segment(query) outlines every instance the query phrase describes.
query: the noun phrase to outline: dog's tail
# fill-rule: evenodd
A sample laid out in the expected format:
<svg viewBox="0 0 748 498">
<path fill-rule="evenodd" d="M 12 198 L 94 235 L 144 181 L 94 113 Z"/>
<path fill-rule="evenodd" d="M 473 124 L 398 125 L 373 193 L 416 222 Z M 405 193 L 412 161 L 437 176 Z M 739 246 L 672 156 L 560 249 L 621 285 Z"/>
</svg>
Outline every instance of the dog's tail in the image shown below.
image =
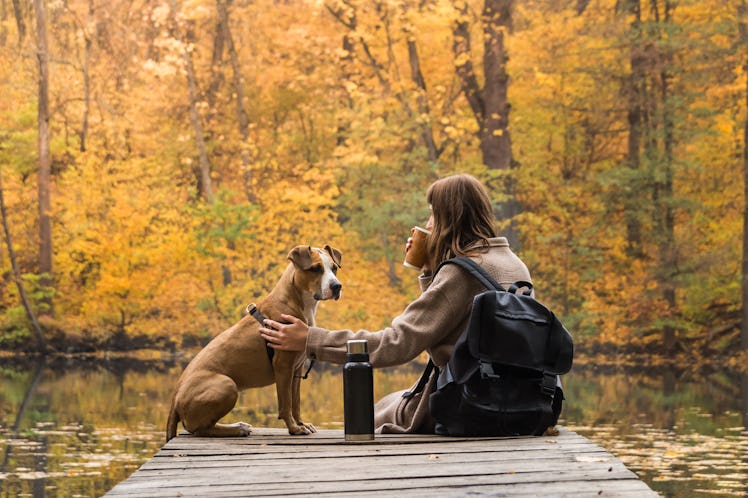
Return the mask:
<svg viewBox="0 0 748 498">
<path fill-rule="evenodd" d="M 177 427 L 180 420 L 179 414 L 177 413 L 176 406 L 176 391 L 172 398 L 171 405 L 166 428 L 166 442 L 167 442 L 176 436 L 177 431 Z"/>
</svg>

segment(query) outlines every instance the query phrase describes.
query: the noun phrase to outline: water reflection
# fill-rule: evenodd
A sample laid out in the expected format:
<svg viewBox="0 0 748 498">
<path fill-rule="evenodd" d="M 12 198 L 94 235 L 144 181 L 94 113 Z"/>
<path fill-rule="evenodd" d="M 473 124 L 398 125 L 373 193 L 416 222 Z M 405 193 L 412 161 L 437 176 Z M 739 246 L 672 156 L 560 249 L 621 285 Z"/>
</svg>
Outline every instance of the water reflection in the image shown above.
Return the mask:
<svg viewBox="0 0 748 498">
<path fill-rule="evenodd" d="M 84 361 L 57 359 L 35 363 L 5 359 L 0 365 L 0 467 L 0 497 L 25 495 L 42 496 L 99 496 L 128 475 L 159 449 L 162 439 L 157 437 L 158 405 L 163 403 L 163 379 L 169 375 L 168 364 L 134 361 Z"/>
<path fill-rule="evenodd" d="M 570 375 L 567 385 L 570 401 L 564 415 L 564 425 L 599 443 L 618 457 L 655 490 L 668 497 L 712 496 L 748 496 L 748 434 L 746 420 L 746 401 L 748 397 L 748 383 L 746 377 L 725 371 L 703 371 L 635 368 L 611 371 L 579 368 Z"/>
<path fill-rule="evenodd" d="M 183 367 L 184 361 L 122 358 L 108 359 L 53 359 L 41 364 L 9 357 L 0 360 L 0 498 L 24 495 L 41 497 L 100 496 L 131 473 L 161 447 L 171 388 Z M 746 428 L 746 408 L 748 404 L 748 378 L 719 371 L 695 374 L 665 370 L 626 369 L 610 370 L 575 367 L 565 382 L 568 401 L 561 419 L 563 424 L 597 442 L 616 455 L 662 496 L 745 496 L 748 489 L 748 432 Z M 322 428 L 342 428 L 342 378 L 337 367 L 318 365 L 302 388 L 304 417 Z M 274 387 L 244 392 L 228 421 L 244 420 L 257 426 L 284 427 L 276 418 Z M 417 367 L 375 371 L 376 396 L 408 386 L 421 372 Z"/>
</svg>

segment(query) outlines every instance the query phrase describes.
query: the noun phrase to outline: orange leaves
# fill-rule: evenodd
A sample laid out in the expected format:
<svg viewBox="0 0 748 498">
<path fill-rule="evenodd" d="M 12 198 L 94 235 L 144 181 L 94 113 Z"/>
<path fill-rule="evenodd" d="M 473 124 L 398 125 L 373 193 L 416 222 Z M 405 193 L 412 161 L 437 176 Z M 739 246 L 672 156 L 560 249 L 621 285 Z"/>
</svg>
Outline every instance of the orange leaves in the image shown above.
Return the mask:
<svg viewBox="0 0 748 498">
<path fill-rule="evenodd" d="M 56 323 L 69 332 L 106 338 L 117 332 L 192 339 L 215 333 L 239 316 L 246 303 L 263 295 L 275 283 L 288 251 L 296 244 L 332 245 L 344 251 L 343 299 L 320 307 L 319 322 L 325 326 L 377 328 L 386 324 L 416 294 L 415 276 L 400 265 L 407 227 L 426 220 L 425 189 L 439 175 L 454 172 L 476 173 L 488 184 L 495 202 L 504 201 L 501 183 L 510 177 L 523 210 L 516 220 L 522 243 L 516 249 L 532 269 L 539 298 L 553 307 L 579 338 L 624 344 L 651 340 L 650 330 L 675 321 L 681 334 L 696 335 L 716 316 L 737 310 L 743 205 L 742 169 L 745 76 L 742 50 L 733 50 L 738 26 L 731 4 L 714 0 L 677 6 L 667 30 L 655 24 L 651 10 L 642 13 L 651 30 L 645 51 L 673 49 L 668 76 L 670 98 L 660 102 L 660 73 L 649 75 L 647 118 L 652 124 L 636 163 L 629 156 L 629 96 L 631 20 L 617 14 L 613 0 L 587 4 L 583 12 L 546 2 L 514 2 L 514 30 L 503 35 L 510 57 L 508 62 L 511 146 L 516 165 L 500 175 L 483 167 L 477 122 L 455 71 L 471 61 L 478 87 L 483 87 L 480 2 L 274 2 L 270 0 L 227 3 L 229 30 L 219 28 L 215 1 L 179 1 L 185 43 L 175 40 L 167 1 L 132 10 L 132 3 L 115 0 L 89 14 L 87 1 L 69 0 L 51 22 L 52 153 L 54 161 L 53 220 Z M 12 20 L 0 61 L 0 151 L 12 230 L 24 272 L 34 274 L 37 248 L 35 82 L 29 36 L 15 50 Z M 211 206 L 200 202 L 201 182 L 182 56 L 189 49 L 195 65 L 196 103 L 217 198 Z M 663 207 L 673 208 L 672 259 L 664 256 Z M 0 286 L 0 304 L 9 311 L 18 303 L 7 280 Z M 671 111 L 674 141 L 666 154 L 662 114 Z M 634 224 L 641 228 L 639 254 L 634 254 L 627 238 Z M 79 151 L 85 112 L 87 117 L 87 152 Z M 669 284 L 675 285 L 675 307 L 662 296 Z M 672 193 L 662 193 L 667 174 L 672 174 Z M 232 41 L 239 72 L 228 54 Z M 455 36 L 455 22 L 466 29 Z M 0 255 L 2 274 L 8 262 Z"/>
<path fill-rule="evenodd" d="M 185 311 L 189 301 L 195 297 L 191 292 L 201 284 L 194 278 L 185 280 L 184 275 L 192 273 L 196 256 L 190 238 L 190 221 L 186 215 L 180 193 L 169 188 L 171 183 L 165 169 L 146 161 L 131 161 L 127 164 L 97 160 L 93 154 L 82 158 L 88 160 L 69 170 L 59 181 L 55 217 L 57 221 L 55 271 L 58 278 L 60 309 L 69 314 L 70 325 L 105 338 L 115 332 L 144 332 L 163 333 L 163 323 L 148 325 L 151 318 Z"/>
</svg>

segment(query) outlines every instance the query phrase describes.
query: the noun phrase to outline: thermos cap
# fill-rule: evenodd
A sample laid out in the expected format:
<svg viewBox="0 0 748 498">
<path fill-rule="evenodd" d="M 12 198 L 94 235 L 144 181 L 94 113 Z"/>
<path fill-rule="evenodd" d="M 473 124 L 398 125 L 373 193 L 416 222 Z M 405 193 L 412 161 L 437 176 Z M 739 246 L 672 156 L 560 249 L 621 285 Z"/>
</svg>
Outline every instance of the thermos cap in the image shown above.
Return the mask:
<svg viewBox="0 0 748 498">
<path fill-rule="evenodd" d="M 365 340 L 348 340 L 347 343 L 347 354 L 368 354 L 368 342 Z"/>
</svg>

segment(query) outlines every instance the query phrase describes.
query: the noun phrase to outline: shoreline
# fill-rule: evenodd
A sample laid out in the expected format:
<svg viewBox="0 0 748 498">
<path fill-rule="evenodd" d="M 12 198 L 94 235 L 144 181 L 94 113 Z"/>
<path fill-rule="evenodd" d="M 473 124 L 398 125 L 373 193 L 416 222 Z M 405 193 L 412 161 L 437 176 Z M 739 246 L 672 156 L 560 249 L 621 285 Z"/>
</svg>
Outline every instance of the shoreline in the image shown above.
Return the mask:
<svg viewBox="0 0 748 498">
<path fill-rule="evenodd" d="M 576 368 L 606 370 L 613 370 L 644 367 L 670 369 L 678 371 L 705 371 L 726 370 L 748 375 L 748 351 L 741 351 L 708 355 L 698 354 L 690 355 L 683 353 L 672 355 L 657 353 L 644 353 L 636 351 L 590 352 L 575 350 L 574 364 L 570 373 Z M 163 351 L 157 349 L 107 350 L 91 352 L 52 352 L 44 354 L 31 351 L 0 350 L 0 362 L 27 364 L 42 361 L 49 363 L 112 363 L 157 364 L 174 365 L 178 363 L 187 363 L 202 347 Z M 390 368 L 412 368 L 418 372 L 427 362 L 428 357 L 424 354 L 408 363 Z M 315 369 L 323 370 L 336 369 L 337 365 L 320 362 L 315 365 Z"/>
</svg>

